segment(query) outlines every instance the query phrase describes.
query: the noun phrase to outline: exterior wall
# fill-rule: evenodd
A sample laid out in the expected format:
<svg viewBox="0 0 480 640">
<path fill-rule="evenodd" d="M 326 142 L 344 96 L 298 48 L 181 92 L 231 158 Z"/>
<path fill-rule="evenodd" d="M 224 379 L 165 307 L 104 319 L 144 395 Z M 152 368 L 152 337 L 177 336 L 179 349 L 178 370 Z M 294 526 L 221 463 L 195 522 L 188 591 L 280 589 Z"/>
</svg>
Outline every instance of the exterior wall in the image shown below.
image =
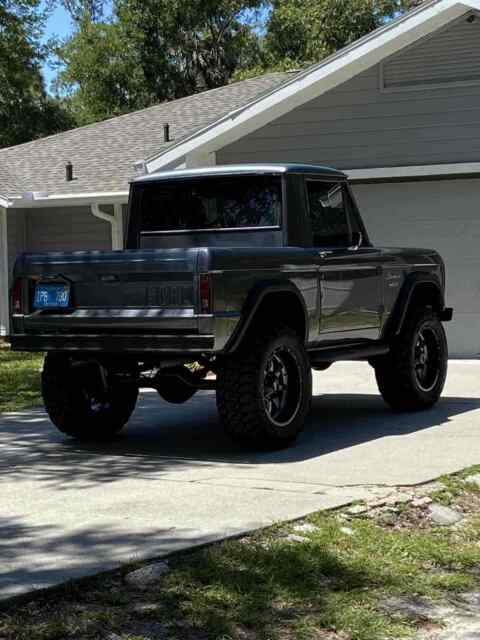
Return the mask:
<svg viewBox="0 0 480 640">
<path fill-rule="evenodd" d="M 111 248 L 111 228 L 109 223 L 94 217 L 91 212 L 89 207 L 53 208 L 33 209 L 25 211 L 26 224 L 25 243 L 25 250 L 31 252 L 90 250 L 107 250 Z"/>
<path fill-rule="evenodd" d="M 454 24 L 430 38 L 397 54 L 394 59 L 397 77 L 402 68 L 413 74 L 414 67 L 418 72 L 419 60 L 412 64 L 413 54 L 428 42 L 429 53 L 425 60 L 426 78 L 432 74 L 432 63 L 435 62 L 435 83 L 440 82 L 437 60 L 440 55 L 445 62 L 445 84 L 423 85 L 417 83 L 414 89 L 386 92 L 380 90 L 382 80 L 380 66 L 376 66 L 232 144 L 217 151 L 217 164 L 227 164 L 241 162 L 306 162 L 330 165 L 346 169 L 445 163 L 476 162 L 480 160 L 480 83 L 461 85 L 449 82 L 456 75 L 464 79 L 466 68 L 472 69 L 469 51 L 479 51 L 480 19 L 471 24 L 464 22 Z M 458 45 L 458 25 L 472 27 L 470 39 L 463 33 L 462 55 L 451 56 L 449 47 Z M 480 54 L 475 62 L 480 67 Z"/>
<path fill-rule="evenodd" d="M 406 87 L 413 88 L 428 85 L 451 83 L 480 83 L 480 21 L 475 13 L 470 13 L 470 20 L 463 17 L 447 27 L 438 31 L 433 37 L 426 38 L 419 44 L 409 47 L 399 54 L 393 56 L 383 64 L 383 87 L 387 90 L 401 90 Z"/>
<path fill-rule="evenodd" d="M 7 226 L 8 248 L 8 265 L 9 283 L 11 283 L 11 278 L 16 256 L 25 251 L 25 211 L 21 210 L 7 210 Z"/>
</svg>

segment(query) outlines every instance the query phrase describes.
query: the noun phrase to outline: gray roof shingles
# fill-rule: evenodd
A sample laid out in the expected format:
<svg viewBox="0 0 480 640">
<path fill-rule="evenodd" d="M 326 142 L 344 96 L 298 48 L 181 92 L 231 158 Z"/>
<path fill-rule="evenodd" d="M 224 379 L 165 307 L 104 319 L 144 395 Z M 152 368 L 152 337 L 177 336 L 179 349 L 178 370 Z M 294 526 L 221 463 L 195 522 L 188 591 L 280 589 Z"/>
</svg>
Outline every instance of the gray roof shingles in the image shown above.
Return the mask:
<svg viewBox="0 0 480 640">
<path fill-rule="evenodd" d="M 238 108 L 277 88 L 292 77 L 290 73 L 271 73 L 218 88 L 83 127 L 12 147 L 0 149 L 0 195 L 17 198 L 27 191 L 46 192 L 50 195 L 119 191 L 127 191 L 129 182 L 134 176 L 134 163 L 165 151 L 169 147 Z M 68 161 L 73 162 L 75 179 L 71 182 L 65 180 L 65 166 Z M 163 125 L 169 122 L 172 141 L 165 144 L 163 137 Z"/>
</svg>

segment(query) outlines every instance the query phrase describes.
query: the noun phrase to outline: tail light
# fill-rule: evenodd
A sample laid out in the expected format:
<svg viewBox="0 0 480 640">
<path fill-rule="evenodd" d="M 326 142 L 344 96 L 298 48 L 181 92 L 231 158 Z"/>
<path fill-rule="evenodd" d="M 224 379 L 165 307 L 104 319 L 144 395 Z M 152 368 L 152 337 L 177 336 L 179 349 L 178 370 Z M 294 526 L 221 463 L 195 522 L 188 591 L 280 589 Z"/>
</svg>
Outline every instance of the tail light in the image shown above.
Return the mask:
<svg viewBox="0 0 480 640">
<path fill-rule="evenodd" d="M 205 273 L 200 275 L 199 280 L 199 289 L 200 311 L 201 314 L 211 314 L 213 307 L 213 294 L 211 274 Z"/>
<path fill-rule="evenodd" d="M 16 278 L 13 284 L 11 291 L 11 305 L 12 313 L 17 315 L 19 314 L 23 314 L 23 278 Z"/>
</svg>

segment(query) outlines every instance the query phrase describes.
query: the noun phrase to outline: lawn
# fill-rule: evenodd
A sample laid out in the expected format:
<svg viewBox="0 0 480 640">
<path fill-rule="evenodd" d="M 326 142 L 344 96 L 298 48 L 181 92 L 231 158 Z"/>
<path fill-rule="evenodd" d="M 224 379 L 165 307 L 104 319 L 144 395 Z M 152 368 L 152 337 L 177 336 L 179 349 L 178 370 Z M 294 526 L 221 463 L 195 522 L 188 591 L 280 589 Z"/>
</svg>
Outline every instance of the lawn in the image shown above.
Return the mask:
<svg viewBox="0 0 480 640">
<path fill-rule="evenodd" d="M 480 468 L 440 480 L 430 496 L 461 510 L 464 518 L 460 525 L 449 527 L 432 526 L 424 508 L 410 502 L 392 507 L 356 511 L 350 507 L 310 516 L 299 530 L 298 523 L 281 524 L 245 537 L 173 556 L 169 560 L 169 570 L 160 580 L 143 591 L 127 584 L 124 575 L 140 565 L 126 567 L 120 571 L 75 583 L 35 596 L 23 604 L 14 604 L 0 613 L 0 639 L 5 640 L 92 640 L 110 638 L 118 640 L 174 639 L 191 640 L 376 640 L 411 638 L 419 631 L 431 631 L 431 622 L 421 615 L 413 616 L 384 607 L 386 598 L 412 596 L 443 600 L 459 593 L 480 591 L 480 487 L 466 482 L 466 477 Z"/>
<path fill-rule="evenodd" d="M 12 352 L 6 348 L 1 348 L 0 353 L 0 412 L 22 410 L 42 403 L 40 391 L 40 373 L 43 362 L 43 356 L 38 354 L 32 354 Z"/>
</svg>

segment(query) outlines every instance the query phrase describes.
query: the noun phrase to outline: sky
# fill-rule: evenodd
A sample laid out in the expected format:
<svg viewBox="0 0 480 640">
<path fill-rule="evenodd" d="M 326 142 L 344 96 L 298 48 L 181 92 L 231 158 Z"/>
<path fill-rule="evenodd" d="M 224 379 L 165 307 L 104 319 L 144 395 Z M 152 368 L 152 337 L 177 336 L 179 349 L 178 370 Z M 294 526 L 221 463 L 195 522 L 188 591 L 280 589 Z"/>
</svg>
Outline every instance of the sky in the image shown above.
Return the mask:
<svg viewBox="0 0 480 640">
<path fill-rule="evenodd" d="M 43 40 L 46 41 L 53 37 L 64 37 L 70 33 L 72 29 L 72 23 L 68 14 L 61 6 L 57 6 L 54 12 L 51 14 L 47 23 Z M 43 67 L 43 72 L 45 79 L 47 89 L 49 89 L 52 81 L 55 76 L 55 70 L 46 63 Z"/>
<path fill-rule="evenodd" d="M 63 38 L 73 31 L 73 25 L 69 15 L 61 5 L 60 2 L 55 2 L 56 7 L 49 17 L 47 22 L 43 40 L 45 42 L 51 38 L 56 37 Z M 49 91 L 51 83 L 55 77 L 56 73 L 55 69 L 46 63 L 43 67 L 43 72 L 45 79 L 47 91 L 48 89 Z M 42 0 L 42 6 L 45 8 L 47 0 Z M 106 2 L 106 10 L 112 5 L 108 2 Z"/>
</svg>

